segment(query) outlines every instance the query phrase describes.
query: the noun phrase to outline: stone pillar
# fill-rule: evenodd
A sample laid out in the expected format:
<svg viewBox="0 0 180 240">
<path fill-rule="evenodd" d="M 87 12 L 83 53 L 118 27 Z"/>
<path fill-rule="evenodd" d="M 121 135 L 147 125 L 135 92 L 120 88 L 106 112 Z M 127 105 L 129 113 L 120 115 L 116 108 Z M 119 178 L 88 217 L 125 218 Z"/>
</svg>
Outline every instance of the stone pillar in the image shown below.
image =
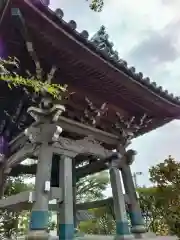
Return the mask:
<svg viewBox="0 0 180 240">
<path fill-rule="evenodd" d="M 6 188 L 7 178 L 8 176 L 6 172 L 5 174 L 5 167 L 4 166 L 0 166 L 0 198 L 1 200 L 4 195 L 5 190 Z"/>
<path fill-rule="evenodd" d="M 129 214 L 131 222 L 132 227 L 131 232 L 135 234 L 138 237 L 143 237 L 140 235 L 146 232 L 146 231 L 144 223 L 144 219 L 143 219 L 138 201 L 136 191 L 134 185 L 133 179 L 130 167 L 130 165 L 132 162 L 133 161 L 128 161 L 126 162 L 125 162 L 121 169 L 122 177 L 126 194 L 128 195 L 130 201 L 129 208 Z M 131 149 L 130 151 L 132 151 Z"/>
<path fill-rule="evenodd" d="M 77 233 L 77 226 L 78 228 L 77 224 L 77 220 L 76 215 L 77 211 L 76 206 L 76 172 L 75 163 L 75 159 L 73 159 L 72 170 L 72 178 L 73 194 L 73 209 L 74 221 L 74 225 L 75 233 Z"/>
<path fill-rule="evenodd" d="M 47 229 L 48 225 L 49 216 L 48 209 L 50 184 L 51 180 L 52 156 L 53 158 L 52 145 L 53 143 L 58 141 L 59 137 L 62 132 L 62 128 L 59 126 L 57 124 L 59 117 L 65 109 L 62 105 L 58 104 L 54 104 L 54 100 L 51 95 L 47 91 L 44 87 L 41 91 L 42 98 L 40 102 L 38 107 L 30 106 L 27 111 L 35 121 L 37 123 L 25 130 L 25 135 L 28 136 L 30 141 L 37 146 L 41 145 L 37 168 L 36 179 L 36 200 L 33 205 L 30 224 L 30 231 L 27 238 L 25 238 L 29 240 L 48 239 Z M 53 76 L 52 74 L 48 80 L 49 84 Z"/>
<path fill-rule="evenodd" d="M 57 203 L 57 210 L 58 208 L 57 215 L 57 236 L 59 236 L 59 232 L 60 220 L 60 213 L 59 209 L 61 208 L 61 204 L 63 203 Z"/>
<path fill-rule="evenodd" d="M 48 239 L 48 235 L 47 231 L 49 218 L 48 206 L 49 200 L 49 190 L 51 189 L 46 189 L 50 184 L 51 173 L 52 159 L 52 151 L 51 147 L 49 147 L 48 143 L 42 143 L 40 150 L 39 158 L 38 160 L 36 176 L 35 187 L 35 193 L 36 191 L 35 198 L 36 196 L 35 201 L 33 205 L 30 220 L 30 230 L 26 239 L 31 240 L 46 240 Z"/>
<path fill-rule="evenodd" d="M 0 199 L 4 196 L 4 192 L 6 187 L 7 177 L 7 173 L 5 173 L 6 167 L 6 162 L 7 158 L 6 158 L 9 152 L 9 144 L 6 138 L 4 137 L 6 136 L 0 135 Z"/>
<path fill-rule="evenodd" d="M 60 206 L 60 214 L 59 235 L 59 239 L 62 240 L 73 240 L 74 238 L 74 226 L 73 207 L 73 197 L 72 178 L 72 159 L 66 156 L 62 156 L 60 162 L 60 178 L 59 187 L 62 188 L 63 192 L 63 201 L 61 205 Z"/>
<path fill-rule="evenodd" d="M 127 239 L 131 238 L 131 236 L 127 218 L 125 203 L 122 186 L 119 168 L 119 163 L 120 159 L 115 159 L 111 162 L 109 171 L 110 175 L 110 179 L 113 197 L 114 207 L 115 216 L 116 220 L 116 240 Z"/>
</svg>

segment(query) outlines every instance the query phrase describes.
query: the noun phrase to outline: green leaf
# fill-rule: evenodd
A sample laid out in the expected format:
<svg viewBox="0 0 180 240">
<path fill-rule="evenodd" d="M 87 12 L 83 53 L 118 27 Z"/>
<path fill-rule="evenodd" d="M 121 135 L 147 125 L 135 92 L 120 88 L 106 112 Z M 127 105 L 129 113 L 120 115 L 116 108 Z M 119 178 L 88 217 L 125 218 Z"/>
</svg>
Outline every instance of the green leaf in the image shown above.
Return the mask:
<svg viewBox="0 0 180 240">
<path fill-rule="evenodd" d="M 12 88 L 12 86 L 17 87 L 21 87 L 21 86 L 25 87 L 30 88 L 36 92 L 39 93 L 44 89 L 53 97 L 59 99 L 61 98 L 61 93 L 66 91 L 66 86 L 62 86 L 58 84 L 52 84 L 48 82 L 48 79 L 43 80 L 45 79 L 39 79 L 39 74 L 42 70 L 43 69 L 37 71 L 38 75 L 33 77 L 27 70 L 29 78 L 26 78 L 17 74 L 13 69 L 12 73 L 9 69 L 11 69 L 10 66 L 14 66 L 17 70 L 19 67 L 19 61 L 15 58 L 11 58 L 11 57 L 7 59 L 9 60 L 4 60 L 0 58 L 0 80 L 6 82 L 9 88 Z M 47 73 L 47 78 L 50 76 Z M 51 75 L 52 80 L 53 79 L 53 75 Z M 55 71 L 53 71 L 53 74 L 55 74 Z"/>
</svg>

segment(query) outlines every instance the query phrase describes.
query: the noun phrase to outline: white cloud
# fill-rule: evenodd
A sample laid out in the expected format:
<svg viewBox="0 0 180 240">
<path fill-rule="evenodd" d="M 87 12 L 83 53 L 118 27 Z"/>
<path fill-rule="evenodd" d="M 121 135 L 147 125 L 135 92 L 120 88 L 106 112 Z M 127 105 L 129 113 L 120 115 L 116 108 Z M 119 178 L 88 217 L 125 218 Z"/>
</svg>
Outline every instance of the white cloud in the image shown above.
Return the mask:
<svg viewBox="0 0 180 240">
<path fill-rule="evenodd" d="M 101 13 L 93 13 L 88 7 L 88 2 L 85 0 L 63 0 L 59 1 L 55 0 L 51 0 L 51 7 L 55 9 L 59 7 L 64 10 L 66 20 L 74 19 L 77 23 L 80 30 L 87 29 L 91 34 L 97 30 L 102 25 L 106 26 L 111 39 L 114 43 L 122 58 L 126 58 L 131 65 L 139 66 L 137 70 L 149 75 L 154 81 L 175 93 L 180 95 L 180 86 L 179 82 L 180 72 L 180 57 L 178 56 L 180 49 L 180 35 L 179 29 L 180 19 L 179 14 L 180 4 L 180 0 L 138 0 L 134 1 L 130 0 L 105 0 L 105 7 Z M 148 167 L 162 160 L 170 154 L 178 159 L 180 152 L 179 144 L 180 132 L 180 123 L 176 121 L 146 135 L 134 140 L 132 145 L 138 152 L 137 159 L 133 166 L 133 171 L 142 171 L 145 175 L 137 177 L 141 184 L 148 184 Z M 132 57 L 133 50 L 141 47 L 141 54 L 137 50 Z M 172 57 L 169 55 L 173 53 Z M 161 43 L 163 43 L 163 49 Z"/>
</svg>

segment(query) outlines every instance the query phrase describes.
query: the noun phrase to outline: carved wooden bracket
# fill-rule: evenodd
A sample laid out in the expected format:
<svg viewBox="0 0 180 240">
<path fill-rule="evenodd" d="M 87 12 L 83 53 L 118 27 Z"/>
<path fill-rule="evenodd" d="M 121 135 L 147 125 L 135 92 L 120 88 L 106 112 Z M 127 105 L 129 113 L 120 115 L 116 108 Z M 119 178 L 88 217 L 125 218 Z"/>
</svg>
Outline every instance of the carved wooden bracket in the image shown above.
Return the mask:
<svg viewBox="0 0 180 240">
<path fill-rule="evenodd" d="M 119 134 L 121 141 L 122 144 L 126 147 L 131 143 L 131 139 L 133 139 L 135 134 L 142 128 L 144 128 L 148 126 L 152 121 L 151 117 L 150 119 L 145 113 L 144 115 L 140 117 L 136 117 L 134 116 L 129 119 L 124 118 L 119 112 L 116 112 L 117 120 L 114 126 L 117 130 Z"/>
<path fill-rule="evenodd" d="M 74 157 L 78 155 L 79 154 L 87 154 L 94 155 L 98 157 L 106 158 L 112 155 L 112 151 L 110 150 L 105 149 L 101 144 L 101 143 L 95 140 L 94 139 L 93 137 L 89 136 L 79 140 L 73 140 L 66 138 L 60 137 L 58 142 L 53 144 L 54 150 L 57 153 L 63 154 L 63 153 Z"/>
<path fill-rule="evenodd" d="M 97 108 L 86 96 L 85 100 L 87 104 L 87 108 L 84 111 L 84 115 L 81 120 L 84 123 L 90 125 L 94 127 L 98 124 L 102 116 L 108 111 L 107 104 L 105 103 L 102 104 L 100 108 Z"/>
</svg>

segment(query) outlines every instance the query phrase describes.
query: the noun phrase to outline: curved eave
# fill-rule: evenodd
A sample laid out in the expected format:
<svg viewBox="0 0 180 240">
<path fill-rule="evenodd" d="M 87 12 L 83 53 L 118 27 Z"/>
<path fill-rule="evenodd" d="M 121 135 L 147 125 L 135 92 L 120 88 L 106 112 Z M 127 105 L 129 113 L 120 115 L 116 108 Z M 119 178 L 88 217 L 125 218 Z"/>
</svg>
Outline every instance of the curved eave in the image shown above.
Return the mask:
<svg viewBox="0 0 180 240">
<path fill-rule="evenodd" d="M 111 79 L 111 84 L 114 85 L 114 91 L 118 83 L 118 82 L 124 85 L 131 94 L 134 95 L 132 102 L 138 100 L 143 106 L 143 102 L 149 102 L 151 108 L 152 106 L 152 113 L 156 109 L 157 113 L 159 109 L 163 110 L 164 114 L 162 115 L 169 117 L 179 118 L 180 112 L 180 101 L 176 98 L 170 95 L 151 84 L 135 79 L 130 71 L 122 66 L 112 59 L 109 59 L 107 55 L 95 48 L 93 44 L 82 36 L 81 34 L 71 28 L 67 23 L 60 19 L 49 9 L 42 5 L 36 5 L 32 3 L 33 1 L 26 0 L 19 2 L 19 0 L 15 0 L 13 3 L 14 6 L 22 8 L 26 22 L 27 21 L 30 26 L 33 18 L 36 25 L 36 31 L 40 29 L 43 24 L 44 28 L 44 33 L 49 40 L 51 40 L 57 49 L 64 48 L 68 50 L 70 45 L 72 49 L 71 53 L 74 52 L 74 57 L 78 55 L 82 57 L 82 61 L 83 61 L 92 67 L 98 66 L 98 71 L 106 74 L 107 78 Z M 63 38 L 62 42 L 66 43 L 66 45 L 57 44 L 58 40 L 62 39 Z"/>
</svg>

